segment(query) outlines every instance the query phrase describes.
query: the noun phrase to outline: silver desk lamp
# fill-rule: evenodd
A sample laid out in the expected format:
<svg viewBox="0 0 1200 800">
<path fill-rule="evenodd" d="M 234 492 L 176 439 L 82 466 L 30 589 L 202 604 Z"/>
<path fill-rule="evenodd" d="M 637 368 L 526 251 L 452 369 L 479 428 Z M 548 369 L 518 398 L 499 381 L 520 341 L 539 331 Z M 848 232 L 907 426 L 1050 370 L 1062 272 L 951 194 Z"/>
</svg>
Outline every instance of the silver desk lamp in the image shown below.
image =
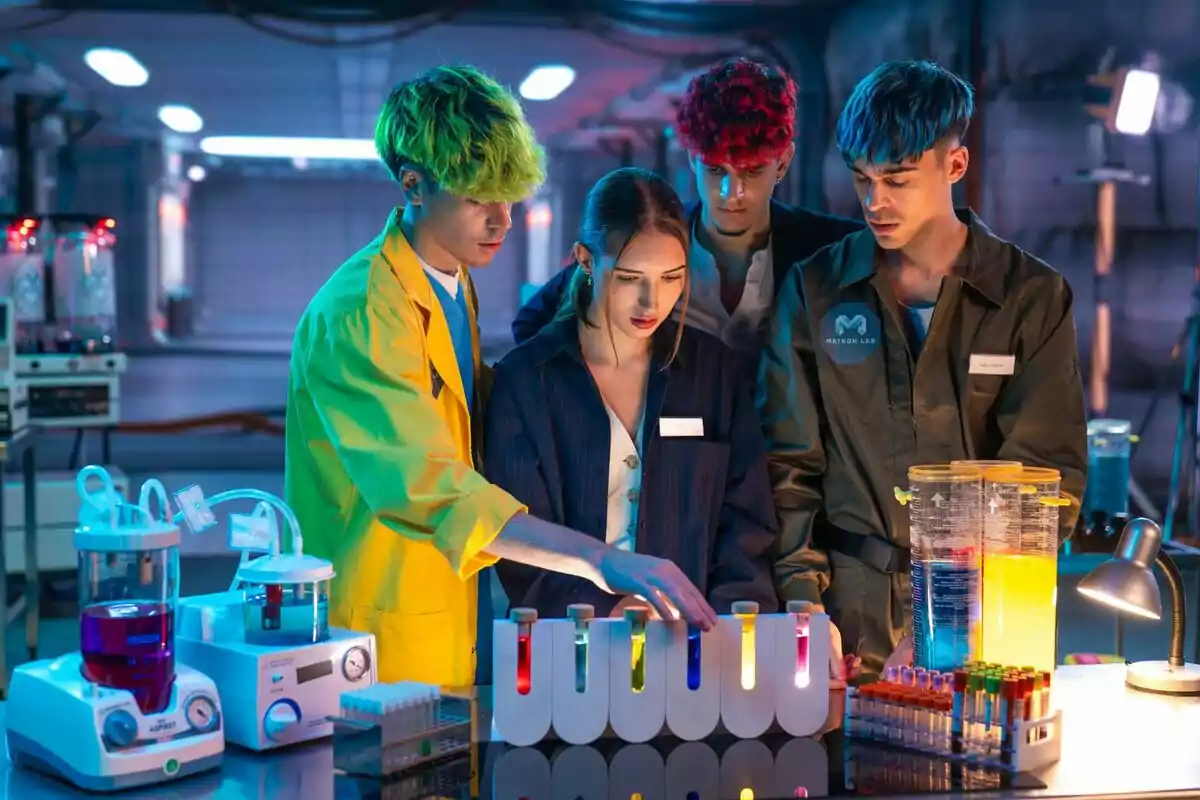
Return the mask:
<svg viewBox="0 0 1200 800">
<path fill-rule="evenodd" d="M 1126 525 L 1113 558 L 1099 565 L 1080 582 L 1077 590 L 1091 600 L 1108 606 L 1123 615 L 1151 619 L 1162 619 L 1162 606 L 1159 588 L 1151 569 L 1151 561 L 1163 572 L 1171 597 L 1171 633 L 1169 654 L 1167 661 L 1145 661 L 1127 664 L 1126 685 L 1138 690 L 1171 695 L 1200 695 L 1200 666 L 1184 662 L 1184 642 L 1186 627 L 1186 599 L 1180 572 L 1168 554 L 1161 549 L 1162 531 L 1158 524 L 1146 518 L 1135 518 Z"/>
</svg>

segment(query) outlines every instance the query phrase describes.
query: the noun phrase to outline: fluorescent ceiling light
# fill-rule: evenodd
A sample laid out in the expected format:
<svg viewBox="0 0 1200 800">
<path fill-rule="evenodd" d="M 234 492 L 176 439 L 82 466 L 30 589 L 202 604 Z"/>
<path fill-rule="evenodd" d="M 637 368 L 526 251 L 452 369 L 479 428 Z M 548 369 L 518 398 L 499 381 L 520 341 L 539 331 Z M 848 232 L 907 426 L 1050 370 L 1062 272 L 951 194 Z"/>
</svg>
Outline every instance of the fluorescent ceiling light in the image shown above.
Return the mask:
<svg viewBox="0 0 1200 800">
<path fill-rule="evenodd" d="M 575 72 L 571 67 L 559 65 L 540 66 L 532 70 L 519 86 L 520 95 L 528 100 L 541 101 L 553 99 L 563 92 L 574 82 Z"/>
<path fill-rule="evenodd" d="M 325 160 L 374 160 L 378 158 L 373 140 L 365 139 L 238 136 L 214 136 L 201 139 L 200 148 L 205 153 L 218 156 L 235 157 Z"/>
<path fill-rule="evenodd" d="M 201 130 L 203 126 L 203 120 L 194 110 L 187 106 L 181 105 L 164 105 L 158 109 L 158 118 L 164 125 L 179 133 L 195 133 Z"/>
<path fill-rule="evenodd" d="M 129 53 L 123 50 L 112 48 L 94 48 L 87 51 L 84 56 L 85 63 L 98 74 L 113 85 L 125 87 L 138 87 L 147 83 L 149 74 L 145 67 Z"/>
<path fill-rule="evenodd" d="M 1128 135 L 1145 135 L 1151 128 L 1159 96 L 1161 81 L 1159 75 L 1151 71 L 1139 69 L 1130 69 L 1126 74 L 1120 91 L 1114 126 L 1117 132 Z"/>
</svg>

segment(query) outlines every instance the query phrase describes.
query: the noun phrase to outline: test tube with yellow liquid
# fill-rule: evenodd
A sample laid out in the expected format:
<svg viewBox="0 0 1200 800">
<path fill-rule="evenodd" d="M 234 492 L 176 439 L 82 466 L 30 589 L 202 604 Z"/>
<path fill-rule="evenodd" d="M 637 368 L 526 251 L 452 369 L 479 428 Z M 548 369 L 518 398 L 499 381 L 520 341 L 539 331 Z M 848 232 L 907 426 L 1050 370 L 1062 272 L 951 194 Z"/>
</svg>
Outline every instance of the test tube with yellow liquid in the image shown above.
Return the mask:
<svg viewBox="0 0 1200 800">
<path fill-rule="evenodd" d="M 755 688 L 756 680 L 756 623 L 759 610 L 758 604 L 753 601 L 737 601 L 732 604 L 732 614 L 741 621 L 740 645 L 741 655 L 740 683 L 743 690 L 750 691 Z"/>
<path fill-rule="evenodd" d="M 982 602 L 982 660 L 1013 664 L 1028 664 L 1041 671 L 1052 671 L 1055 665 L 1058 537 L 1060 507 L 1070 503 L 1059 496 L 1060 474 L 1057 470 L 1031 467 L 994 467 L 984 473 L 984 546 Z"/>
<path fill-rule="evenodd" d="M 645 690 L 645 667 L 646 625 L 649 618 L 649 609 L 642 607 L 632 607 L 624 609 L 624 618 L 630 623 L 631 637 L 631 690 L 637 694 Z"/>
</svg>

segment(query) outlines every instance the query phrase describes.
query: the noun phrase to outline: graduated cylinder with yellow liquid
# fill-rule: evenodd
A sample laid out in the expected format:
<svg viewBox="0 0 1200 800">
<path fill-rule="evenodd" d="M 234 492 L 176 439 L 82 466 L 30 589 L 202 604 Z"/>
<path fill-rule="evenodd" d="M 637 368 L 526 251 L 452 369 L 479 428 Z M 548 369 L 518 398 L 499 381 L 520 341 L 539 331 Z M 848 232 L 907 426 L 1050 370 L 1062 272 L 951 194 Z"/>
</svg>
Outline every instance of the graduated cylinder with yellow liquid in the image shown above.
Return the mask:
<svg viewBox="0 0 1200 800">
<path fill-rule="evenodd" d="M 983 504 L 984 528 L 982 600 L 982 660 L 992 662 L 1030 666 L 1042 671 L 1052 671 L 1055 665 L 1056 637 L 1057 557 L 1060 506 L 1065 503 L 1059 496 L 1060 474 L 1057 470 L 1029 467 L 994 467 L 985 471 Z"/>
</svg>

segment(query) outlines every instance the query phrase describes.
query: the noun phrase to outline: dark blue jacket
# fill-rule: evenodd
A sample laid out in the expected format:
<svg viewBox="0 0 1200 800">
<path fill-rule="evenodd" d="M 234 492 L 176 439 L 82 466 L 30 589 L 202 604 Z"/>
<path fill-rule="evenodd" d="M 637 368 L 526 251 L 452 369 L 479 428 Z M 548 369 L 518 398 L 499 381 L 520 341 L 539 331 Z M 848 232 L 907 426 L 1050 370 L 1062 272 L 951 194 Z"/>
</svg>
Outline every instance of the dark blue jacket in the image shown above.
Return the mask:
<svg viewBox="0 0 1200 800">
<path fill-rule="evenodd" d="M 776 291 L 782 286 L 787 273 L 794 264 L 806 260 L 819 250 L 863 229 L 863 223 L 854 220 L 818 213 L 772 201 L 771 210 L 773 272 Z M 576 265 L 572 264 L 562 270 L 547 282 L 518 312 L 512 324 L 514 341 L 519 344 L 531 338 L 555 316 Z M 701 210 L 700 203 L 689 205 L 688 214 L 693 226 Z"/>
<path fill-rule="evenodd" d="M 642 484 L 635 541 L 636 551 L 674 561 L 720 613 L 728 613 L 734 600 L 756 600 L 765 614 L 778 608 L 771 570 L 777 531 L 775 511 L 766 467 L 764 442 L 748 383 L 740 380 L 732 352 L 713 336 L 685 327 L 677 357 L 667 366 L 677 327 L 669 321 L 656 333 L 644 415 Z M 531 514 L 604 540 L 606 532 L 610 452 L 610 419 L 582 356 L 575 319 L 554 320 L 532 339 L 511 352 L 496 365 L 486 420 L 485 475 L 527 505 Z M 619 599 L 580 579 L 502 560 L 495 568 L 512 605 L 536 608 L 542 617 L 564 617 L 569 603 L 591 603 L 599 615 L 608 615 Z M 703 419 L 703 437 L 667 438 L 659 436 L 659 417 Z"/>
</svg>

